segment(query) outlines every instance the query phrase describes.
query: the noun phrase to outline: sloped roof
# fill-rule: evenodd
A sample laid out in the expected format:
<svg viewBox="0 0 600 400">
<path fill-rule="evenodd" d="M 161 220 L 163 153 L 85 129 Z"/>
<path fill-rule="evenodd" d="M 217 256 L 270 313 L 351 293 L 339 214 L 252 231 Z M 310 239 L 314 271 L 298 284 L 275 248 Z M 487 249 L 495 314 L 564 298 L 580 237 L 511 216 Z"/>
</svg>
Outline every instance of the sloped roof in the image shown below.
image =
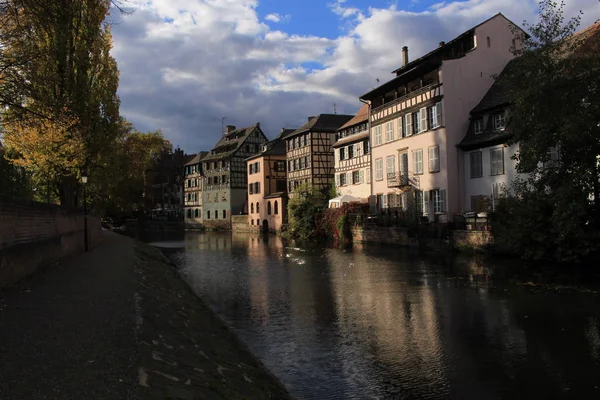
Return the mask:
<svg viewBox="0 0 600 400">
<path fill-rule="evenodd" d="M 295 129 L 284 128 L 276 138 L 270 141 L 263 145 L 263 149 L 265 145 L 267 149 L 259 153 L 251 156 L 245 160 L 249 160 L 263 156 L 270 155 L 286 155 L 286 145 L 283 139 L 288 135 L 295 131 Z"/>
<path fill-rule="evenodd" d="M 194 157 L 190 160 L 184 163 L 184 165 L 192 165 L 197 164 L 210 152 L 206 151 L 202 151 L 195 155 L 190 155 Z"/>
<path fill-rule="evenodd" d="M 367 121 L 369 117 L 369 105 L 367 104 L 363 104 L 363 105 L 352 119 L 351 119 L 339 128 L 337 130 L 341 130 L 354 125 Z"/>
<path fill-rule="evenodd" d="M 256 130 L 263 134 L 259 123 L 248 127 L 237 129 L 223 135 L 221 138 L 209 153 L 202 159 L 205 161 L 216 160 L 226 158 L 234 154 L 241 146 L 249 136 L 251 134 Z M 213 152 L 217 152 L 214 155 Z"/>
<path fill-rule="evenodd" d="M 366 130 L 365 131 L 345 137 L 345 138 L 340 139 L 334 143 L 332 147 L 336 148 L 343 145 L 352 143 L 369 138 L 369 132 L 370 131 Z"/>
<path fill-rule="evenodd" d="M 315 117 L 314 117 L 301 127 L 286 136 L 285 139 L 287 139 L 301 133 L 312 131 L 330 133 L 334 133 L 341 126 L 354 117 L 352 115 L 332 114 L 321 114 Z"/>
</svg>

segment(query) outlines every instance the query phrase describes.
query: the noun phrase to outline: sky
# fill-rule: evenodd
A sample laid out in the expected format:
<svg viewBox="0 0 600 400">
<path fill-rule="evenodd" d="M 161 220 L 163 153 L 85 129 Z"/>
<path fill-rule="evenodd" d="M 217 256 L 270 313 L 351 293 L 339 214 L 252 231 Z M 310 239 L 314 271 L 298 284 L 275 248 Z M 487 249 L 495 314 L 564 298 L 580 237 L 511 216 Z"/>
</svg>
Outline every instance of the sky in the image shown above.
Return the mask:
<svg viewBox="0 0 600 400">
<path fill-rule="evenodd" d="M 122 0 L 130 13 L 124 15 L 115 11 L 111 16 L 114 47 L 112 51 L 120 70 L 119 96 L 121 100 L 121 114 L 141 131 L 162 130 L 166 138 L 189 154 L 211 149 L 222 134 L 222 123 L 244 128 L 259 122 L 267 138 L 274 138 L 282 128 L 297 128 L 306 122 L 308 116 L 336 112 L 340 114 L 355 114 L 361 105 L 357 98 L 374 88 L 378 79 L 383 83 L 393 78 L 392 71 L 401 65 L 401 47 L 409 46 L 409 59 L 415 59 L 435 48 L 440 41 L 448 41 L 500 11 L 517 25 L 536 20 L 537 0 L 468 0 L 460 1 L 396 0 Z M 583 10 L 582 27 L 592 24 L 600 15 L 600 0 L 567 0 L 566 15 L 571 18 Z"/>
</svg>

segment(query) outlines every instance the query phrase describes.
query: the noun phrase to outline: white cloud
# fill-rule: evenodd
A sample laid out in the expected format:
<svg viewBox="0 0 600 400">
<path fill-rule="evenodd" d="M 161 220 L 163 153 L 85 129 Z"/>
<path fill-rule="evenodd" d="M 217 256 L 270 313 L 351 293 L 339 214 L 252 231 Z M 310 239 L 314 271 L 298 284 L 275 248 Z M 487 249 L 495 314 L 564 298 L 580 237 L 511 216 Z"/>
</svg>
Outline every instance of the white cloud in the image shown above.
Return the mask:
<svg viewBox="0 0 600 400">
<path fill-rule="evenodd" d="M 357 97 L 372 89 L 378 77 L 382 83 L 392 78 L 391 71 L 399 66 L 402 45 L 409 46 L 411 60 L 436 47 L 439 40 L 447 41 L 500 11 L 516 23 L 534 20 L 536 4 L 534 0 L 470 0 L 439 3 L 422 12 L 404 10 L 397 6 L 362 10 L 346 5 L 346 0 L 338 0 L 329 5 L 346 29 L 337 39 L 289 34 L 279 29 L 271 28 L 263 21 L 282 22 L 286 16 L 272 14 L 260 19 L 257 13 L 258 0 L 134 0 L 135 12 L 131 15 L 118 18 L 123 20 L 113 28 L 114 54 L 119 64 L 122 114 L 142 130 L 161 128 L 169 140 L 190 153 L 211 148 L 220 134 L 222 116 L 231 124 L 243 126 L 259 122 L 269 137 L 275 136 L 281 127 L 297 127 L 305 122 L 307 116 L 332 111 L 334 101 L 339 113 L 355 113 L 360 107 Z M 572 0 L 567 8 L 572 16 L 579 9 L 586 11 L 583 24 L 587 25 L 593 22 L 596 0 Z"/>
<path fill-rule="evenodd" d="M 281 15 L 278 13 L 272 13 L 265 16 L 265 20 L 270 21 L 276 23 L 284 22 L 288 22 L 289 21 L 291 17 L 289 14 Z"/>
</svg>

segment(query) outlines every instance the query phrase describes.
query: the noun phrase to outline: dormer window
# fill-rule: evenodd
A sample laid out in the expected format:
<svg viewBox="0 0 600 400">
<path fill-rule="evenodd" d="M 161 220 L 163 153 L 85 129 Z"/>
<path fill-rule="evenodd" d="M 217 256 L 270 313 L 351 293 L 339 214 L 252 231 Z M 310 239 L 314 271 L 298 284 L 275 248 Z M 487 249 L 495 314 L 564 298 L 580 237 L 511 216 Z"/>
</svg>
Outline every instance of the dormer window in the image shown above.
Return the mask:
<svg viewBox="0 0 600 400">
<path fill-rule="evenodd" d="M 474 134 L 481 134 L 483 131 L 483 120 L 484 119 L 481 118 L 473 120 L 473 130 Z"/>
<path fill-rule="evenodd" d="M 493 115 L 493 127 L 495 131 L 500 131 L 504 130 L 506 125 L 505 116 L 503 112 L 502 113 L 498 113 Z"/>
</svg>

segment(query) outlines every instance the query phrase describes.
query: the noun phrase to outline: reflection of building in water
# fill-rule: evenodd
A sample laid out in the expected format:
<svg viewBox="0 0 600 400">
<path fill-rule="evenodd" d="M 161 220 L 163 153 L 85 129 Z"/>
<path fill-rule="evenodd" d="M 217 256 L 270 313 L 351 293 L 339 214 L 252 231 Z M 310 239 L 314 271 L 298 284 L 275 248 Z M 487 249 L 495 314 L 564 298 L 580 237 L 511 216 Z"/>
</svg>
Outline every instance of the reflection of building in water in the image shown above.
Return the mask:
<svg viewBox="0 0 600 400">
<path fill-rule="evenodd" d="M 363 344 L 365 353 L 374 353 L 377 360 L 388 365 L 382 373 L 392 371 L 395 376 L 388 379 L 399 379 L 402 383 L 410 380 L 429 381 L 433 385 L 441 385 L 446 381 L 441 341 L 437 323 L 436 300 L 434 292 L 427 282 L 414 282 L 407 269 L 395 263 L 382 259 L 374 267 L 372 258 L 359 251 L 348 253 L 331 250 L 326 253 L 332 269 L 331 277 L 332 285 L 342 335 L 344 339 Z M 343 351 L 339 358 L 344 359 Z M 399 277 L 402 273 L 407 276 Z"/>
</svg>

